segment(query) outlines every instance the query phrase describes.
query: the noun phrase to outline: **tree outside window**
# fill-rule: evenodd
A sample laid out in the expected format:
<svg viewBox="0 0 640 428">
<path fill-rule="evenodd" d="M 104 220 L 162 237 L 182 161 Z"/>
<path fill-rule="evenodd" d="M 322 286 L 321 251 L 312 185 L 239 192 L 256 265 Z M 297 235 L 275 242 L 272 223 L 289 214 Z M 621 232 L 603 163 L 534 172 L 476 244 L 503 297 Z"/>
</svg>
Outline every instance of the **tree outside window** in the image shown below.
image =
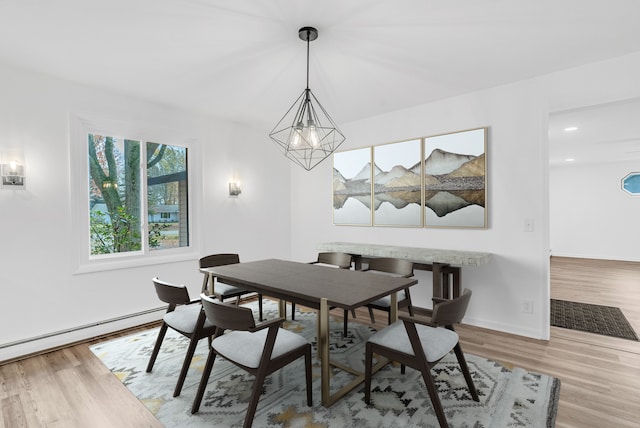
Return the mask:
<svg viewBox="0 0 640 428">
<path fill-rule="evenodd" d="M 136 140 L 88 133 L 89 175 L 89 201 L 90 255 L 148 251 L 189 246 L 188 224 L 187 149 L 183 147 L 147 142 L 143 144 Z M 156 213 L 169 213 L 169 221 L 163 216 Z M 147 219 L 141 213 L 145 206 L 147 210 Z M 146 174 L 146 186 L 140 184 Z M 147 236 L 146 242 L 141 238 Z"/>
</svg>

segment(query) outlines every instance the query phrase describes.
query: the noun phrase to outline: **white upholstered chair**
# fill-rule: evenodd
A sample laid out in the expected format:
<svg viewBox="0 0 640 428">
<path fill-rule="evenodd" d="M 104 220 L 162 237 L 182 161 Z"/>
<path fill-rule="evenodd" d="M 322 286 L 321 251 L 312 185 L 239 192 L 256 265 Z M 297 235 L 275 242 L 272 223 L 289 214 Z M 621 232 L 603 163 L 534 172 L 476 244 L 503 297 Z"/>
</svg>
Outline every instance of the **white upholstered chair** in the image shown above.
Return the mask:
<svg viewBox="0 0 640 428">
<path fill-rule="evenodd" d="M 435 298 L 433 314 L 430 322 L 421 321 L 411 316 L 400 315 L 401 320 L 394 323 L 371 336 L 366 344 L 365 355 L 365 402 L 370 405 L 373 354 L 386 357 L 402 364 L 402 374 L 406 365 L 420 371 L 424 381 L 440 425 L 443 428 L 449 427 L 439 398 L 433 377 L 430 370 L 453 349 L 457 358 L 472 398 L 479 402 L 479 398 L 460 345 L 458 335 L 453 328 L 453 324 L 459 323 L 463 318 L 471 296 L 471 290 L 465 290 L 463 294 L 457 298 L 450 300 Z"/>
<path fill-rule="evenodd" d="M 413 276 L 413 262 L 404 259 L 381 257 L 379 258 L 373 258 L 369 261 L 368 266 L 364 271 L 408 278 Z M 386 296 L 367 305 L 372 324 L 375 320 L 373 309 L 382 310 L 388 312 L 388 323 L 391 324 L 391 296 Z M 398 293 L 398 309 L 406 307 L 410 315 L 413 315 L 410 293 L 408 288 Z"/>
<path fill-rule="evenodd" d="M 239 254 L 231 253 L 220 253 L 218 254 L 213 254 L 199 258 L 199 268 L 206 268 L 240 263 Z M 239 304 L 240 297 L 254 292 L 239 287 L 216 281 L 214 288 L 214 295 L 221 301 L 232 298 L 236 298 L 236 304 Z M 262 294 L 258 293 L 259 315 L 259 320 L 263 320 L 263 305 Z M 205 275 L 204 278 L 201 292 L 208 294 L 208 275 Z"/>
<path fill-rule="evenodd" d="M 242 369 L 254 375 L 255 379 L 244 423 L 244 428 L 251 427 L 266 376 L 303 356 L 305 361 L 307 404 L 312 405 L 311 345 L 302 336 L 279 327 L 285 320 L 280 318 L 262 322 L 256 326 L 251 309 L 220 302 L 202 294 L 202 303 L 208 320 L 218 328 L 211 344 L 209 354 L 192 408 L 192 413 L 196 413 L 199 409 L 216 356 L 219 355 Z"/>
<path fill-rule="evenodd" d="M 202 338 L 214 336 L 215 327 L 207 320 L 199 299 L 191 300 L 187 288 L 183 285 L 176 285 L 154 278 L 153 283 L 159 299 L 168 304 L 158 336 L 145 372 L 150 372 L 153 367 L 168 327 L 189 338 L 189 344 L 173 396 L 179 396 L 198 342 Z"/>
</svg>

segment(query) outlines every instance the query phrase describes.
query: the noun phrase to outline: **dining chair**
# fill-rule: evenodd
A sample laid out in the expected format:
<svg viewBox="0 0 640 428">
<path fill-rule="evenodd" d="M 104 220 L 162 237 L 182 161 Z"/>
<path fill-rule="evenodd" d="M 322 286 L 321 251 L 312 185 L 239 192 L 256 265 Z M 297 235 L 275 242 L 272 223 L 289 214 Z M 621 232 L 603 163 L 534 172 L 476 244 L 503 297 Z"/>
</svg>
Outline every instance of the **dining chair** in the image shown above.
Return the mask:
<svg viewBox="0 0 640 428">
<path fill-rule="evenodd" d="M 464 316 L 472 293 L 467 288 L 460 297 L 451 300 L 438 298 L 434 298 L 434 308 L 430 321 L 418 320 L 412 316 L 400 315 L 400 320 L 377 332 L 368 339 L 365 349 L 365 402 L 370 405 L 373 354 L 379 355 L 401 363 L 401 373 L 405 373 L 405 366 L 409 366 L 421 372 L 439 423 L 442 428 L 449 427 L 438 394 L 430 369 L 452 350 L 454 351 L 472 397 L 474 401 L 479 401 L 478 395 L 461 348 L 458 335 L 455 331 L 453 325 L 459 323 Z"/>
<path fill-rule="evenodd" d="M 316 264 L 343 269 L 350 269 L 352 264 L 352 255 L 340 252 L 319 252 L 316 261 L 311 262 L 308 264 Z M 343 335 L 347 336 L 347 318 L 348 314 L 345 309 L 344 328 Z M 295 320 L 295 304 L 293 301 L 291 305 L 292 309 L 292 320 Z M 355 318 L 355 311 L 351 311 L 354 318 Z"/>
<path fill-rule="evenodd" d="M 231 298 L 236 298 L 236 305 L 239 304 L 240 298 L 242 295 L 253 293 L 252 291 L 220 282 L 214 279 L 216 281 L 214 287 L 214 295 L 221 301 Z M 236 264 L 240 262 L 238 254 L 228 253 L 222 253 L 218 254 L 212 254 L 199 259 L 199 268 L 207 268 L 232 264 Z M 258 293 L 259 319 L 261 322 L 263 318 L 263 303 L 262 294 Z M 208 292 L 208 285 L 209 275 L 205 273 L 201 292 L 207 294 Z"/>
<path fill-rule="evenodd" d="M 408 278 L 413 276 L 413 264 L 411 261 L 404 259 L 380 257 L 382 258 L 373 258 L 369 260 L 368 267 L 362 270 L 375 273 L 387 274 L 395 276 L 404 277 Z M 386 296 L 368 304 L 367 305 L 371 321 L 375 325 L 375 319 L 373 309 L 381 310 L 388 313 L 388 324 L 391 324 L 391 296 Z M 411 316 L 413 316 L 413 311 L 409 289 L 403 290 L 404 294 L 404 298 L 398 298 L 398 309 L 407 308 Z"/>
<path fill-rule="evenodd" d="M 183 285 L 177 285 L 162 281 L 155 277 L 153 282 L 158 298 L 163 302 L 168 304 L 167 310 L 163 318 L 163 322 L 160 328 L 155 345 L 146 369 L 147 374 L 152 370 L 168 328 L 170 328 L 190 339 L 189 344 L 173 396 L 179 396 L 183 385 L 192 359 L 199 340 L 206 337 L 211 338 L 215 331 L 215 327 L 206 317 L 199 299 L 191 300 L 187 288 Z"/>
<path fill-rule="evenodd" d="M 266 376 L 276 371 L 303 356 L 305 360 L 307 404 L 312 407 L 312 393 L 311 346 L 302 336 L 281 328 L 284 318 L 268 320 L 256 325 L 251 309 L 218 301 L 202 294 L 201 299 L 208 320 L 218 328 L 211 344 L 209 353 L 198 390 L 192 406 L 192 413 L 198 412 L 217 354 L 242 369 L 255 376 L 253 388 L 243 427 L 251 427 Z"/>
</svg>

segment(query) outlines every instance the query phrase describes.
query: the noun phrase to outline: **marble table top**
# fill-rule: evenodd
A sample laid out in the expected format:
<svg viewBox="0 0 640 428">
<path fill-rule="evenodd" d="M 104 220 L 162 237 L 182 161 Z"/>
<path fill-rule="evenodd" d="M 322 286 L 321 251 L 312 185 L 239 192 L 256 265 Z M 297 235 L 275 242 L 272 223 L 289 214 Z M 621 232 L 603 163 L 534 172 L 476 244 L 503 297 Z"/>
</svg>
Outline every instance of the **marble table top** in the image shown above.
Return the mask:
<svg viewBox="0 0 640 428">
<path fill-rule="evenodd" d="M 488 263 L 491 257 L 491 253 L 451 250 L 384 245 L 341 242 L 320 243 L 317 247 L 318 251 L 342 252 L 364 256 L 381 257 L 391 257 L 405 259 L 418 263 L 441 263 L 460 266 L 480 266 Z"/>
</svg>

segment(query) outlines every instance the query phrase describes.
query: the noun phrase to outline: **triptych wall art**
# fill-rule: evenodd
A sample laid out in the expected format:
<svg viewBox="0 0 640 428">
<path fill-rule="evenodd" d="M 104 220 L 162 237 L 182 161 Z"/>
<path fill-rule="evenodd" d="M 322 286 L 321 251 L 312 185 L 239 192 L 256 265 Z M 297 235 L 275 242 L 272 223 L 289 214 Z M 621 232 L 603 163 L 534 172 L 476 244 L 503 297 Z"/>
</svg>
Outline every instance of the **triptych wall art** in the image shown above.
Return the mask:
<svg viewBox="0 0 640 428">
<path fill-rule="evenodd" d="M 464 131 L 338 152 L 333 154 L 333 220 L 335 225 L 483 228 L 487 228 L 486 197 L 486 160 L 487 128 L 479 128 Z"/>
</svg>

